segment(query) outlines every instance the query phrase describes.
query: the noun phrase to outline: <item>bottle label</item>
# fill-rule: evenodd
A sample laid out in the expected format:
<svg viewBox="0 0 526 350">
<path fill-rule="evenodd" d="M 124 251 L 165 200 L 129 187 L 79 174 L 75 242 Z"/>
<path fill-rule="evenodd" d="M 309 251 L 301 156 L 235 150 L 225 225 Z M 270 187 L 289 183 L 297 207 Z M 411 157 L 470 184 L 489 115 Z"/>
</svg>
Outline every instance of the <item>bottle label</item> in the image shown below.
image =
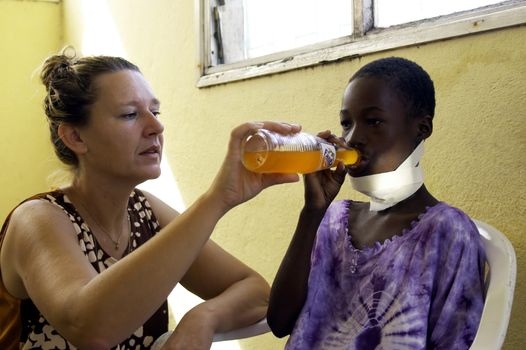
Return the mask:
<svg viewBox="0 0 526 350">
<path fill-rule="evenodd" d="M 321 149 L 320 149 L 322 157 L 321 162 L 321 169 L 324 169 L 332 167 L 335 161 L 336 157 L 336 149 L 334 145 L 326 143 L 321 143 Z"/>
</svg>

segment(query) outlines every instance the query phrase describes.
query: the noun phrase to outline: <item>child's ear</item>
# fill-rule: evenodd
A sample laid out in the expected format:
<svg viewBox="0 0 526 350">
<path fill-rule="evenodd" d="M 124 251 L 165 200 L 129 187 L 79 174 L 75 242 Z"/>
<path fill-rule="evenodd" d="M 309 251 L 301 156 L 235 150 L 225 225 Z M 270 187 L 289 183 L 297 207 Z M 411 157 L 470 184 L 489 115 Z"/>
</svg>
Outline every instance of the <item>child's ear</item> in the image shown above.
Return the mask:
<svg viewBox="0 0 526 350">
<path fill-rule="evenodd" d="M 83 140 L 79 132 L 78 128 L 69 124 L 63 123 L 59 125 L 59 126 L 57 131 L 58 135 L 64 144 L 76 154 L 83 154 L 87 152 L 87 145 Z"/>
<path fill-rule="evenodd" d="M 418 117 L 417 130 L 417 137 L 419 142 L 426 139 L 432 134 L 433 128 L 433 119 L 430 115 L 426 115 L 419 118 Z"/>
</svg>

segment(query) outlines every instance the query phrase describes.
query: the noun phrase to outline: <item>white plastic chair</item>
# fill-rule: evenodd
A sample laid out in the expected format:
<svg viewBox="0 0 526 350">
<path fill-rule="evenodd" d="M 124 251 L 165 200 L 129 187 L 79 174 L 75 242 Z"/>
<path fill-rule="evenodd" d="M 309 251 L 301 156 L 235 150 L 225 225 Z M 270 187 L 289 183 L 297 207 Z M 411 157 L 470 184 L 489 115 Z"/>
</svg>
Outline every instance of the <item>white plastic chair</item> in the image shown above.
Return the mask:
<svg viewBox="0 0 526 350">
<path fill-rule="evenodd" d="M 486 279 L 486 298 L 482 316 L 476 336 L 470 350 L 497 350 L 501 348 L 505 338 L 511 312 L 516 278 L 516 256 L 512 245 L 505 235 L 493 227 L 479 220 L 473 220 L 478 228 L 479 232 L 483 239 L 486 255 L 489 267 L 489 272 Z"/>
<path fill-rule="evenodd" d="M 270 332 L 270 329 L 267 323 L 266 317 L 258 322 L 254 324 L 238 329 L 227 332 L 214 334 L 213 342 L 218 342 L 232 340 L 236 340 L 255 336 Z M 171 334 L 171 330 L 158 338 L 152 346 L 152 350 L 160 350 L 163 344 L 164 344 Z"/>
</svg>

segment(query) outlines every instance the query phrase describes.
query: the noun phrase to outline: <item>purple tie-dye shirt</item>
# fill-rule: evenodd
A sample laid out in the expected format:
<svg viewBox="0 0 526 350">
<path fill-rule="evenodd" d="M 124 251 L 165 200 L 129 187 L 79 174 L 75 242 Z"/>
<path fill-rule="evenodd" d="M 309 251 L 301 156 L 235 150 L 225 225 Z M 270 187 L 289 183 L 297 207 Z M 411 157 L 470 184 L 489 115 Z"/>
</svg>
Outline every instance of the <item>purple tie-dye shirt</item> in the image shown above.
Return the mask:
<svg viewBox="0 0 526 350">
<path fill-rule="evenodd" d="M 481 240 L 475 224 L 461 211 L 442 202 L 430 208 L 413 223 L 411 228 L 381 244 L 359 250 L 353 246 L 347 230 L 349 201 L 337 201 L 330 206 L 319 228 L 312 256 L 312 264 L 309 278 L 307 299 L 286 346 L 286 350 L 337 349 L 377 350 L 410 349 L 468 349 L 476 333 L 484 304 L 484 271 L 485 257 Z"/>
</svg>

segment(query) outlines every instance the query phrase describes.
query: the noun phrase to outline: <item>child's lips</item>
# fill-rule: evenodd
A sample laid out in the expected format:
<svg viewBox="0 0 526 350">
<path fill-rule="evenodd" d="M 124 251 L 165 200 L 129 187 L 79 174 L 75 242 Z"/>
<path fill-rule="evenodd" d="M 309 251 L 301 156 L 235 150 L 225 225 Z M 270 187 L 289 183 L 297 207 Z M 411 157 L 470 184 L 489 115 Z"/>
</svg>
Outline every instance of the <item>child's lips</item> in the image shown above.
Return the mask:
<svg viewBox="0 0 526 350">
<path fill-rule="evenodd" d="M 359 161 L 355 164 L 346 166 L 347 172 L 352 176 L 354 176 L 361 172 L 366 166 L 366 165 L 368 161 L 366 157 L 361 156 Z"/>
</svg>

